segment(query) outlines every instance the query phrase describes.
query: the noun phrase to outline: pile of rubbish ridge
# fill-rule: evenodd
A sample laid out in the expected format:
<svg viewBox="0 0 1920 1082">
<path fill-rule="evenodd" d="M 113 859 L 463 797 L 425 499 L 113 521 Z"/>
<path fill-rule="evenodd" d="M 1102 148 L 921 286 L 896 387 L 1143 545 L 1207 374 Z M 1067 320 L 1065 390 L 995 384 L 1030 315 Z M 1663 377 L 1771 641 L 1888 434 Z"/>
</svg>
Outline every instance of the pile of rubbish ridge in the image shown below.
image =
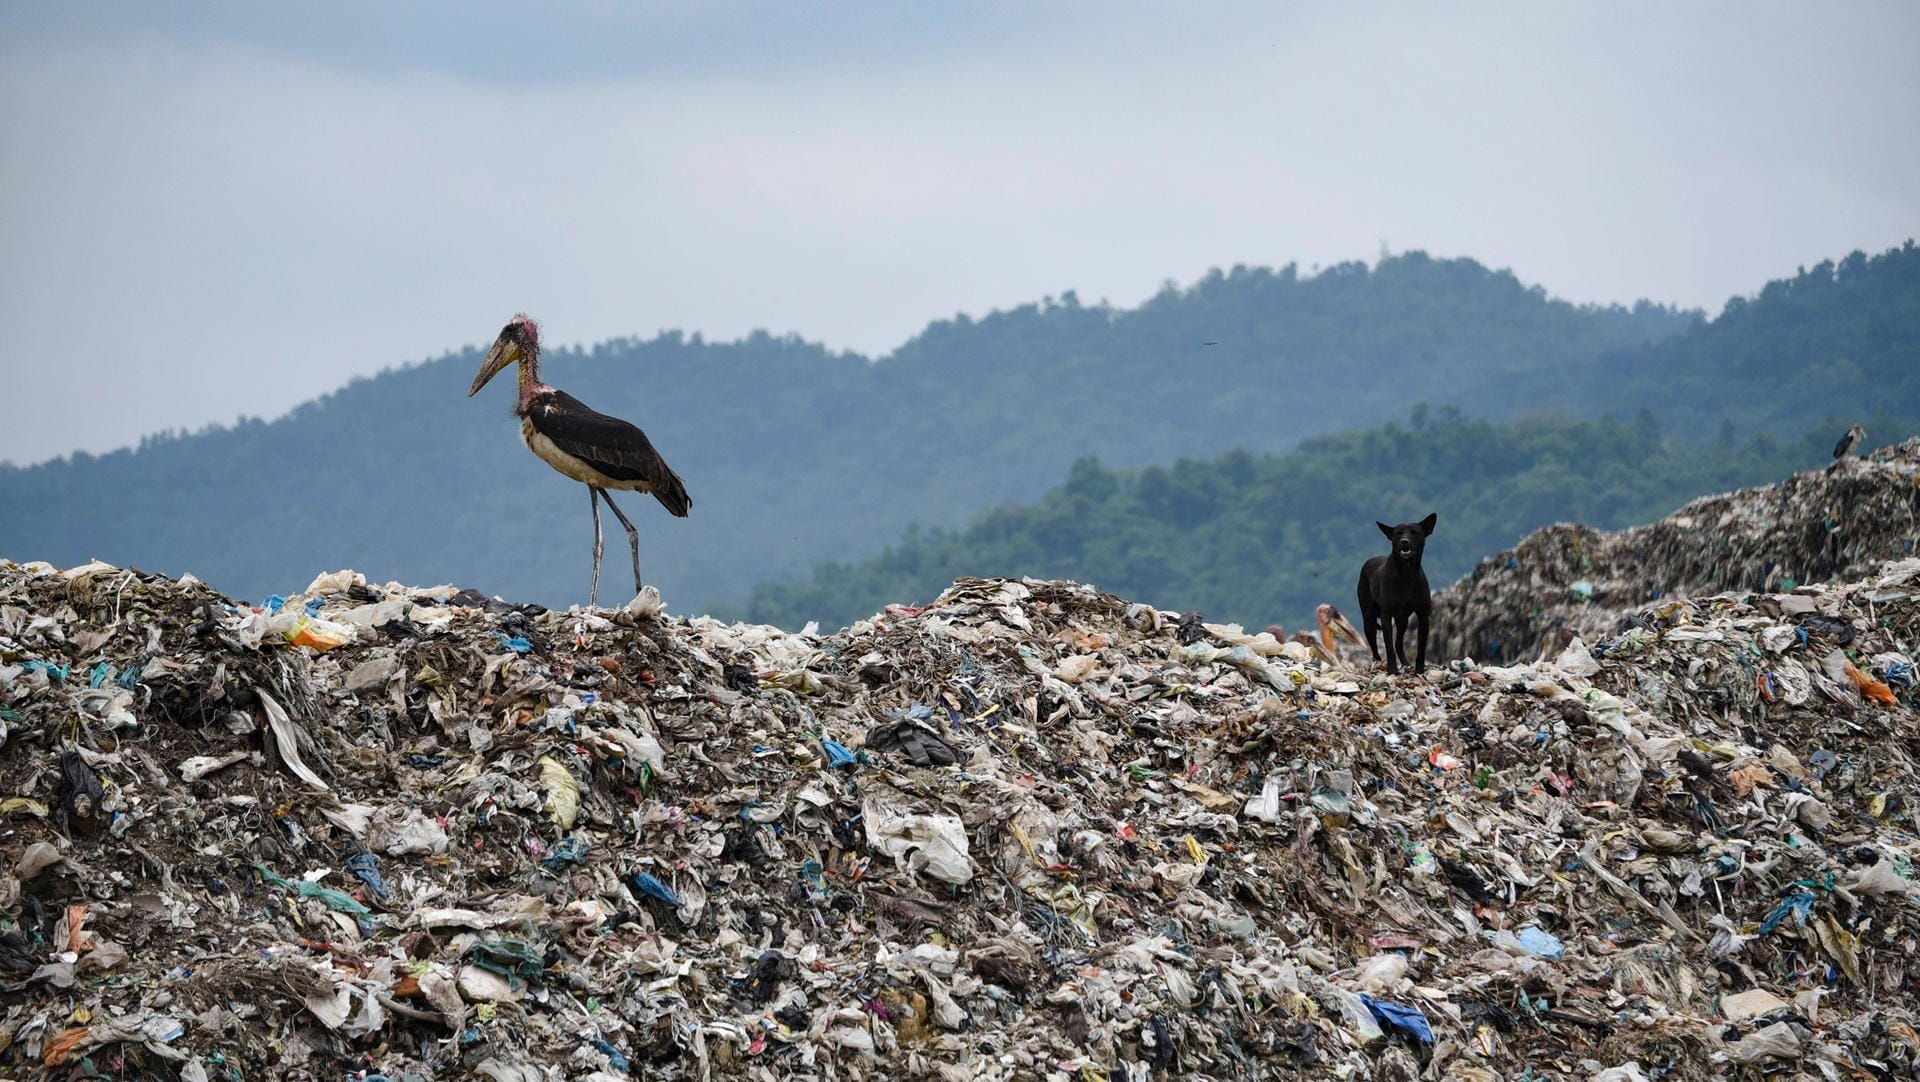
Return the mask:
<svg viewBox="0 0 1920 1082">
<path fill-rule="evenodd" d="M 377 587 L 346 571 L 256 608 L 203 585 L 95 563 L 69 570 L 0 561 L 0 1078 L 207 1080 L 1035 1079 L 1510 1079 L 1905 1078 L 1920 1070 L 1920 900 L 1913 644 L 1920 626 L 1920 560 L 1907 559 L 1849 583 L 1670 602 L 1636 626 L 1520 667 L 1460 665 L 1422 680 L 1058 581 L 960 580 L 928 607 L 895 607 L 829 637 L 665 615 L 651 590 L 621 609 L 547 611 L 446 588 Z"/>
<path fill-rule="evenodd" d="M 1779 483 L 1696 499 L 1660 522 L 1614 532 L 1601 532 L 1582 525 L 1556 524 L 1534 532 L 1512 549 L 1484 559 L 1465 577 L 1436 595 L 1431 650 L 1440 657 L 1472 657 L 1500 661 L 1545 656 L 1560 649 L 1568 632 L 1589 637 L 1618 628 L 1624 614 L 1666 598 L 1746 591 L 1790 591 L 1800 584 L 1847 580 L 1886 560 L 1914 554 L 1920 541 L 1920 439 L 1912 439 L 1864 458 L 1844 458 L 1825 469 L 1798 474 Z"/>
</svg>

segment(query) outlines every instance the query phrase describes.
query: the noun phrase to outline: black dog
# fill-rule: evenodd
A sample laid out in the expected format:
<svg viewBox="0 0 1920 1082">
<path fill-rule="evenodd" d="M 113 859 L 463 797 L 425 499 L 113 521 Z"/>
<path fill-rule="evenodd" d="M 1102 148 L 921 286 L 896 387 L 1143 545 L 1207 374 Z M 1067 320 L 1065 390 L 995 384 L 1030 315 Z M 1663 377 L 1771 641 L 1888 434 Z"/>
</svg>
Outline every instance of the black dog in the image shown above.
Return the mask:
<svg viewBox="0 0 1920 1082">
<path fill-rule="evenodd" d="M 1429 583 L 1421 565 L 1425 539 L 1434 531 L 1438 514 L 1430 514 L 1418 523 L 1405 523 L 1390 527 L 1383 523 L 1375 523 L 1393 544 L 1391 555 L 1373 557 L 1364 563 L 1358 585 L 1358 600 L 1366 638 L 1374 660 L 1381 660 L 1375 641 L 1376 631 L 1386 629 L 1387 673 L 1396 675 L 1405 661 L 1404 640 L 1411 618 L 1418 618 L 1417 647 L 1414 673 L 1424 672 L 1424 660 L 1432 602 Z"/>
</svg>

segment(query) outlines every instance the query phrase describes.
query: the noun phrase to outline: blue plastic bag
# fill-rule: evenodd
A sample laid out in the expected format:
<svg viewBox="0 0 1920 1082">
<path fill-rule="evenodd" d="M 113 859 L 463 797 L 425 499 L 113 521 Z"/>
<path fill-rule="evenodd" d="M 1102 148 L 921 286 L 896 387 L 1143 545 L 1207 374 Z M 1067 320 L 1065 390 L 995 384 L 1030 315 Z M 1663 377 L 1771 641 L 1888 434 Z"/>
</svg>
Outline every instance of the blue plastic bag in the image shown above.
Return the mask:
<svg viewBox="0 0 1920 1082">
<path fill-rule="evenodd" d="M 1433 1035 L 1429 1024 L 1420 1008 L 1376 999 L 1363 993 L 1359 996 L 1383 1030 L 1403 1032 L 1425 1044 L 1433 1044 Z"/>
<path fill-rule="evenodd" d="M 388 888 L 380 871 L 377 857 L 372 852 L 363 850 L 348 859 L 345 863 L 345 867 L 363 882 L 377 901 L 385 902 L 388 896 Z"/>
<path fill-rule="evenodd" d="M 648 873 L 641 872 L 634 875 L 634 881 L 636 888 L 645 894 L 676 908 L 680 908 L 685 904 L 683 899 L 673 890 L 655 877 Z"/>
<path fill-rule="evenodd" d="M 1564 944 L 1555 936 L 1533 925 L 1526 925 L 1517 931 L 1516 938 L 1522 948 L 1530 955 L 1547 960 L 1559 960 L 1564 956 L 1565 950 Z"/>
<path fill-rule="evenodd" d="M 1815 894 L 1804 891 L 1799 891 L 1782 900 L 1761 924 L 1758 930 L 1759 934 L 1764 935 L 1772 933 L 1791 916 L 1796 927 L 1802 925 L 1811 912 L 1816 900 Z"/>
<path fill-rule="evenodd" d="M 837 768 L 856 765 L 858 757 L 851 751 L 839 742 L 829 739 L 823 739 L 822 743 L 828 755 L 830 768 Z"/>
</svg>

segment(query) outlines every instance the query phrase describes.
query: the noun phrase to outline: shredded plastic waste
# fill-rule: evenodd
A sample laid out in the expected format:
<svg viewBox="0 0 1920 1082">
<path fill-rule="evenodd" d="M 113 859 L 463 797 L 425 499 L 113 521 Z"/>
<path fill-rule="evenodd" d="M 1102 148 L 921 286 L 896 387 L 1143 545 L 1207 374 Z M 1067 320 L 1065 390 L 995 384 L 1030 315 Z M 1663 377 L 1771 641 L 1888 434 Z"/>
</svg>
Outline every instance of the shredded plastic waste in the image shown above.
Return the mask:
<svg viewBox="0 0 1920 1082">
<path fill-rule="evenodd" d="M 435 1079 L 804 1079 L 1654 1079 L 1911 1077 L 1919 1070 L 1920 776 L 1911 666 L 1920 638 L 1920 558 L 1857 549 L 1827 578 L 1789 559 L 1794 587 L 1659 582 L 1660 597 L 1626 596 L 1603 558 L 1558 583 L 1592 582 L 1578 618 L 1510 661 L 1458 657 L 1423 677 L 1387 678 L 1367 662 L 1057 581 L 964 579 L 925 606 L 895 607 L 830 637 L 667 614 L 658 604 L 563 612 L 331 572 L 268 613 L 188 580 L 105 566 L 0 565 L 0 1077 Z M 1914 450 L 1835 467 L 1830 483 L 1876 515 L 1913 487 Z M 353 628 L 337 646 L 296 645 L 267 622 L 285 616 Z M 1740 512 L 1727 521 L 1730 559 L 1759 563 Z M 1695 507 L 1696 524 L 1646 536 L 1691 539 L 1722 527 Z M 1835 504 L 1840 536 L 1870 532 Z M 1893 703 L 1847 674 L 1848 665 L 1887 688 Z"/>
<path fill-rule="evenodd" d="M 1832 583 L 1859 578 L 1881 562 L 1915 556 L 1920 502 L 1920 438 L 1774 484 L 1697 499 L 1661 521 L 1609 534 L 1572 523 L 1550 526 L 1523 539 L 1515 548 L 1483 559 L 1467 577 L 1435 595 L 1433 654 L 1498 662 L 1557 655 L 1567 635 L 1629 651 L 1642 648 L 1655 632 L 1617 639 L 1623 617 L 1645 608 L 1657 613 L 1678 598 L 1752 592 L 1782 596 L 1785 621 L 1834 646 L 1849 646 L 1855 632 L 1851 624 L 1817 605 L 1799 584 Z"/>
</svg>

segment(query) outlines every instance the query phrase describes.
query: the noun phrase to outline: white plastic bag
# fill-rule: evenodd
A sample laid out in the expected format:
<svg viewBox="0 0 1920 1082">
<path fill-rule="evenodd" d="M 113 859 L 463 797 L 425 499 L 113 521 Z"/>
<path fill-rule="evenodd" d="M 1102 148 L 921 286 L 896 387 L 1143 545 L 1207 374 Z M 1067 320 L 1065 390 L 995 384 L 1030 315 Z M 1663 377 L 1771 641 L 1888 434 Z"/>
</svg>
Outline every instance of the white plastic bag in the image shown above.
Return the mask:
<svg viewBox="0 0 1920 1082">
<path fill-rule="evenodd" d="M 908 813 L 870 798 L 865 801 L 863 819 L 868 843 L 893 858 L 898 866 L 925 873 L 944 882 L 962 884 L 969 882 L 974 874 L 965 827 L 959 817 Z"/>
</svg>

